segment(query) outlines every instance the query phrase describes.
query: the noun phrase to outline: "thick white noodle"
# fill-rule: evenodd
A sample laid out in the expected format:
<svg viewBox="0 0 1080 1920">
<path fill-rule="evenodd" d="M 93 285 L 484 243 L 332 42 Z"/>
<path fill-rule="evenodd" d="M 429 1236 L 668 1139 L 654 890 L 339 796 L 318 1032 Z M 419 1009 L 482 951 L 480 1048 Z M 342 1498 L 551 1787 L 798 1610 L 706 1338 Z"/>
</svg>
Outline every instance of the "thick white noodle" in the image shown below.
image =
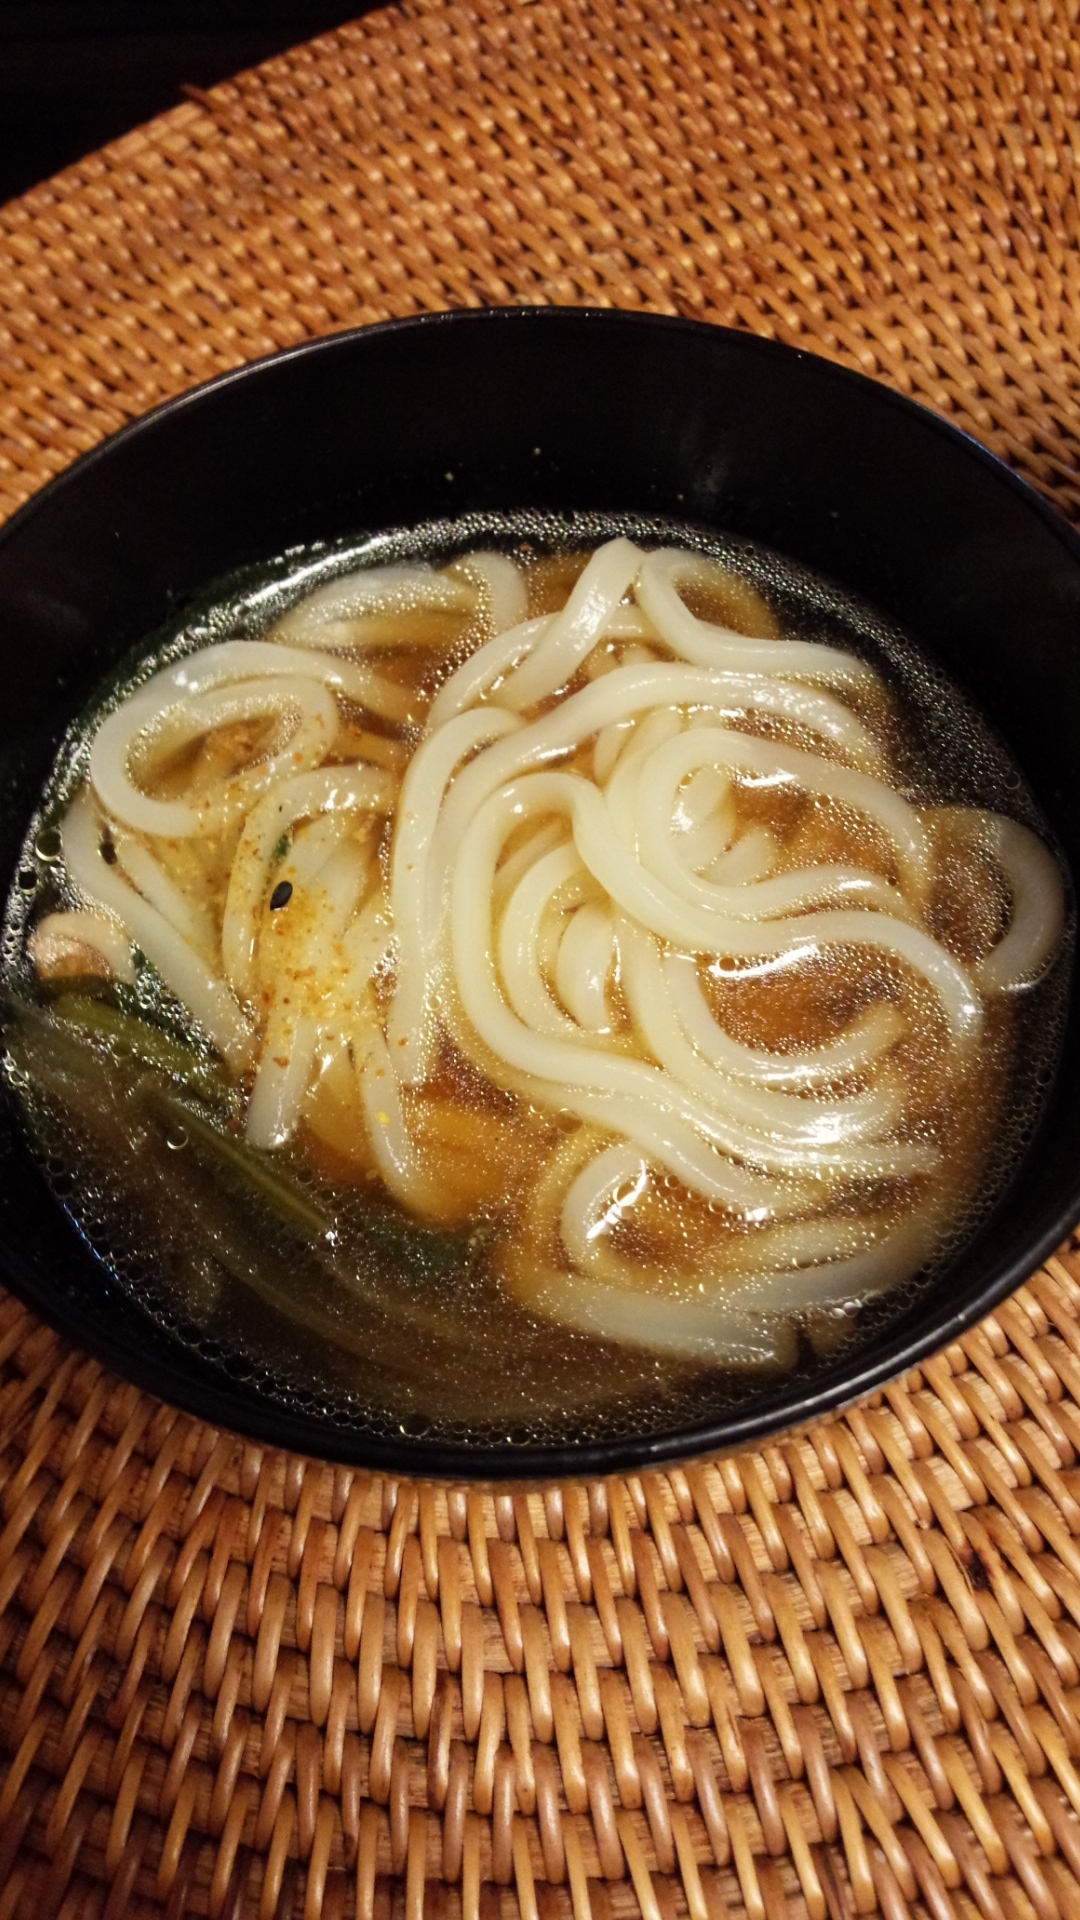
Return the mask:
<svg viewBox="0 0 1080 1920">
<path fill-rule="evenodd" d="M 636 825 L 635 802 L 637 783 L 643 763 L 656 750 L 682 732 L 683 716 L 679 707 L 658 705 L 639 720 L 632 737 L 625 746 L 607 783 L 604 797 L 610 815 L 626 847 L 636 851 Z"/>
<path fill-rule="evenodd" d="M 288 678 L 317 679 L 336 693 L 392 720 L 404 720 L 411 704 L 406 690 L 361 664 L 323 654 L 262 641 L 233 641 L 216 643 L 186 655 L 148 680 L 124 703 L 125 708 L 146 698 L 150 711 L 160 714 L 216 687 L 258 679 Z"/>
<path fill-rule="evenodd" d="M 430 736 L 456 715 L 470 708 L 527 655 L 553 624 L 555 615 L 546 614 L 525 620 L 515 626 L 499 631 L 469 656 L 457 670 L 449 676 L 435 696 L 428 714 L 425 732 Z"/>
<path fill-rule="evenodd" d="M 591 901 L 583 904 L 573 913 L 559 944 L 555 973 L 555 985 L 560 998 L 581 1028 L 598 1033 L 610 1031 L 611 1013 L 607 999 L 608 976 L 615 957 L 614 927 L 610 910 L 600 903 Z"/>
<path fill-rule="evenodd" d="M 738 1299 L 749 1309 L 768 1314 L 789 1313 L 794 1310 L 817 1311 L 860 1304 L 916 1273 L 932 1252 L 936 1236 L 935 1223 L 926 1210 L 917 1210 L 893 1230 L 885 1233 L 865 1249 L 847 1257 L 750 1275 L 739 1280 Z"/>
<path fill-rule="evenodd" d="M 634 1022 L 652 1057 L 677 1081 L 765 1137 L 799 1143 L 794 1164 L 842 1170 L 854 1176 L 881 1177 L 873 1150 L 860 1150 L 854 1143 L 879 1140 L 893 1130 L 902 1118 L 903 1103 L 896 1085 L 882 1085 L 846 1098 L 808 1100 L 799 1093 L 753 1085 L 729 1075 L 693 1048 L 678 1020 L 657 942 L 621 915 L 616 922 L 621 980 Z M 820 1150 L 852 1144 L 854 1148 L 841 1169 L 839 1155 L 817 1158 Z"/>
<path fill-rule="evenodd" d="M 603 1149 L 589 1160 L 572 1181 L 566 1193 L 560 1216 L 560 1237 L 572 1261 L 583 1272 L 593 1271 L 603 1278 L 597 1259 L 606 1237 L 634 1207 L 648 1184 L 649 1164 L 636 1148 L 623 1141 Z"/>
<path fill-rule="evenodd" d="M 563 811 L 571 817 L 574 840 L 585 865 L 623 911 L 662 938 L 696 952 L 750 958 L 782 955 L 788 965 L 814 957 L 830 945 L 868 945 L 920 972 L 939 997 L 955 1040 L 967 1042 L 975 1038 L 981 1023 L 981 1004 L 963 967 L 938 942 L 918 928 L 878 911 L 851 909 L 815 911 L 755 924 L 685 901 L 661 879 L 640 867 L 617 837 L 604 797 L 592 784 L 570 773 L 530 774 L 503 787 L 476 812 L 472 832 L 482 820 L 486 831 L 506 832 L 503 817 L 506 809 Z"/>
<path fill-rule="evenodd" d="M 573 876 L 559 887 L 553 895 L 540 927 L 536 947 L 536 955 L 545 983 L 554 983 L 562 939 L 572 915 L 579 907 L 588 902 L 599 903 L 599 890 L 583 865 L 579 861 Z M 572 1030 L 580 1036 L 582 1031 L 574 1021 Z"/>
<path fill-rule="evenodd" d="M 255 1052 L 255 1032 L 224 980 L 214 974 L 163 915 L 106 863 L 102 853 L 102 821 L 90 795 L 85 788 L 69 809 L 62 826 L 62 856 L 70 878 L 87 899 L 115 915 L 167 985 L 234 1068 L 241 1071 L 249 1065 Z"/>
<path fill-rule="evenodd" d="M 208 646 L 183 658 L 152 676 L 103 721 L 91 747 L 90 780 L 117 817 L 122 817 L 99 785 L 99 770 L 109 779 L 109 767 L 118 764 L 126 774 L 129 753 L 140 735 L 150 731 L 168 741 L 170 748 L 197 736 L 186 717 L 192 700 L 223 686 L 239 687 L 254 680 L 317 680 L 336 695 L 346 698 L 399 725 L 411 717 L 413 698 L 407 689 L 356 663 L 262 641 L 227 641 Z"/>
<path fill-rule="evenodd" d="M 48 913 L 36 924 L 29 943 L 31 955 L 43 972 L 47 962 L 57 957 L 78 953 L 79 949 L 89 949 L 101 957 L 114 977 L 130 985 L 136 978 L 131 951 L 130 937 L 115 919 L 94 911 L 78 909 Z"/>
<path fill-rule="evenodd" d="M 601 728 L 597 735 L 593 752 L 593 776 L 597 784 L 603 787 L 607 783 L 634 728 L 634 720 L 625 719 Z"/>
<path fill-rule="evenodd" d="M 733 884 L 766 877 L 774 862 L 775 848 L 768 830 L 756 825 L 741 836 L 737 849 L 733 843 L 738 826 L 734 786 L 726 771 L 705 764 L 692 774 L 673 799 L 670 819 L 647 820 L 646 837 L 662 851 L 662 870 L 669 873 L 672 862 L 692 873 Z M 657 747 L 680 730 L 668 721 L 653 743 L 647 742 L 649 721 L 641 722 L 638 741 L 629 749 L 607 791 L 608 805 L 626 845 L 640 849 L 637 814 L 639 788 L 647 744 Z M 655 714 L 670 715 L 670 709 L 656 709 Z"/>
<path fill-rule="evenodd" d="M 165 872 L 160 863 L 143 843 L 129 832 L 117 828 L 113 835 L 118 865 L 148 901 L 157 908 L 185 939 L 208 959 L 214 957 L 215 938 L 210 918 L 202 902 L 195 899 Z"/>
<path fill-rule="evenodd" d="M 758 824 L 745 830 L 733 844 L 717 854 L 703 869 L 706 878 L 724 886 L 744 885 L 768 878 L 773 872 L 777 863 L 778 850 L 773 836 L 765 826 Z"/>
<path fill-rule="evenodd" d="M 689 1297 L 610 1287 L 579 1274 L 564 1274 L 552 1267 L 528 1290 L 527 1303 L 530 1308 L 579 1331 L 617 1345 L 635 1347 L 702 1364 L 712 1362 L 737 1370 L 784 1369 L 794 1364 L 796 1341 L 792 1324 L 776 1315 L 768 1316 L 745 1310 L 740 1300 L 723 1296 Z"/>
<path fill-rule="evenodd" d="M 875 735 L 834 694 L 794 682 L 748 677 L 757 692 L 743 696 L 733 693 L 724 699 L 724 675 L 715 675 L 716 695 L 711 704 L 696 704 L 688 714 L 689 727 L 725 725 L 754 710 L 799 727 L 800 731 L 817 735 L 835 755 L 863 772 L 881 777 L 888 771 L 885 756 Z M 682 671 L 694 674 L 700 670 L 688 666 Z M 769 642 L 770 647 L 785 643 Z"/>
<path fill-rule="evenodd" d="M 268 1150 L 284 1145 L 294 1132 L 312 1069 L 319 1032 L 315 1020 L 307 1015 L 296 1016 L 278 1000 L 274 1001 L 266 1024 L 258 1066 L 245 1117 L 245 1131 L 249 1144 Z"/>
<path fill-rule="evenodd" d="M 906 1023 L 898 1008 L 887 1004 L 874 1006 L 863 1011 L 836 1040 L 813 1049 L 801 1049 L 783 1053 L 751 1048 L 728 1035 L 711 1014 L 698 974 L 697 960 L 688 954 L 668 952 L 663 961 L 670 997 L 683 1027 L 698 1051 L 728 1075 L 761 1085 L 811 1090 L 860 1075 L 877 1063 L 906 1033 Z"/>
<path fill-rule="evenodd" d="M 351 923 L 353 913 L 367 889 L 373 865 L 370 849 L 364 842 L 363 831 L 358 838 L 354 829 L 351 834 L 346 834 L 317 873 L 316 880 L 322 899 L 320 911 L 316 916 L 317 943 L 326 954 L 328 968 L 336 968 L 339 955 L 323 943 L 337 941 Z"/>
<path fill-rule="evenodd" d="M 432 914 L 430 861 L 433 835 L 445 792 L 460 761 L 475 749 L 518 729 L 517 717 L 488 709 L 459 715 L 422 743 L 409 765 L 401 791 L 392 852 L 390 896 L 397 938 L 398 976 L 387 1025 L 387 1036 L 398 1074 L 405 1084 L 416 1084 L 426 1076 L 433 1036 L 426 1014 L 432 988 L 439 929 L 437 914 Z"/>
<path fill-rule="evenodd" d="M 291 834 L 298 820 L 326 813 L 385 812 L 393 805 L 395 784 L 392 776 L 382 769 L 353 765 L 337 765 L 295 775 L 282 781 L 261 798 L 248 817 L 233 860 L 223 918 L 221 944 L 224 974 L 240 998 L 250 998 L 253 989 L 257 914 L 265 889 L 275 847 Z"/>
<path fill-rule="evenodd" d="M 252 682 L 262 689 L 266 705 L 245 712 L 297 711 L 301 705 L 321 713 L 328 747 L 337 725 L 337 711 L 326 692 L 348 699 L 399 725 L 411 716 L 413 697 L 408 690 L 357 664 L 265 642 L 229 640 L 184 657 L 145 682 L 102 722 L 91 746 L 90 780 L 109 812 L 137 830 L 183 836 L 209 827 L 205 798 L 186 821 L 179 803 L 151 802 L 131 783 L 129 757 L 140 736 L 151 734 L 151 748 L 161 742 L 171 752 L 221 721 L 221 708 L 193 704 L 217 690 L 231 689 L 234 700 L 252 696 Z M 238 790 L 245 793 L 275 777 L 263 762 L 238 779 Z M 268 683 L 284 682 L 280 693 L 272 694 Z M 288 771 L 297 771 L 302 763 L 293 757 Z M 138 807 L 139 819 L 128 818 L 131 805 Z M 172 812 L 144 812 L 171 805 Z M 294 688 L 290 702 L 285 683 Z"/>
<path fill-rule="evenodd" d="M 573 842 L 565 842 L 537 858 L 517 883 L 507 902 L 498 936 L 499 967 L 509 1004 L 520 1019 L 536 1032 L 573 1040 L 581 1037 L 573 1019 L 559 1009 L 542 979 L 540 960 L 540 927 L 553 895 L 577 874 L 585 872 Z"/>
<path fill-rule="evenodd" d="M 497 635 L 524 622 L 528 612 L 528 590 L 520 568 L 507 556 L 495 551 L 475 551 L 456 562 L 453 570 L 454 576 L 461 576 L 480 590 L 480 599 L 493 635 Z"/>
<path fill-rule="evenodd" d="M 915 809 L 885 782 L 818 756 L 726 728 L 694 728 L 652 751 L 640 769 L 635 800 L 635 824 L 640 844 L 652 821 L 671 821 L 679 786 L 688 776 L 706 767 L 741 775 L 750 787 L 778 789 L 791 786 L 864 814 L 886 835 L 894 850 L 906 888 L 917 898 L 924 897 L 930 881 L 930 852 L 925 831 Z"/>
<path fill-rule="evenodd" d="M 344 622 L 361 623 L 364 616 L 381 613 L 406 613 L 417 610 L 468 611 L 475 602 L 475 592 L 468 583 L 416 566 L 394 564 L 341 574 L 308 594 L 278 621 L 272 631 L 272 638 L 299 647 L 325 645 L 324 628 Z M 363 628 L 358 624 L 345 644 L 363 644 Z"/>
<path fill-rule="evenodd" d="M 611 1232 L 629 1217 L 648 1191 L 651 1175 L 650 1163 L 633 1145 L 623 1142 L 595 1151 L 575 1173 L 578 1155 L 565 1168 L 573 1177 L 564 1195 L 558 1229 L 564 1248 L 578 1271 L 610 1287 L 647 1293 L 655 1282 L 654 1271 L 618 1255 L 611 1243 Z M 748 1246 L 787 1249 L 793 1244 L 803 1247 L 810 1227 L 811 1258 L 818 1257 L 817 1227 L 831 1232 L 833 1248 L 844 1249 L 845 1238 L 851 1237 L 853 1248 L 865 1243 L 865 1229 L 858 1219 L 850 1223 L 854 1233 L 848 1236 L 848 1223 L 832 1216 L 823 1222 L 783 1222 L 746 1236 Z M 717 1293 L 718 1281 L 702 1280 L 700 1267 L 693 1271 L 665 1271 L 666 1286 L 677 1293 Z M 723 1286 L 732 1262 L 725 1248 Z M 586 1152 L 590 1130 L 580 1130 Z"/>
<path fill-rule="evenodd" d="M 723 572 L 705 558 L 675 549 L 661 549 L 643 557 L 636 585 L 636 598 L 663 640 L 681 657 L 707 667 L 786 676 L 832 683 L 855 688 L 877 689 L 878 678 L 872 669 L 848 653 L 813 643 L 748 638 L 737 632 L 695 618 L 677 592 L 679 583 L 710 587 Z"/>
<path fill-rule="evenodd" d="M 380 891 L 365 904 L 344 936 L 343 943 L 350 971 L 345 983 L 346 991 L 357 985 L 366 986 L 372 975 L 386 959 L 394 944 L 392 911 L 385 894 Z"/>
<path fill-rule="evenodd" d="M 622 601 L 609 615 L 604 625 L 604 638 L 606 642 L 620 641 L 631 643 L 622 650 L 620 664 L 632 664 L 632 658 L 644 660 L 656 657 L 651 644 L 659 640 L 655 628 L 641 609 Z"/>
<path fill-rule="evenodd" d="M 308 835 L 322 854 L 302 891 L 296 888 L 286 908 L 274 917 L 272 943 L 259 954 L 262 980 L 272 997 L 257 1073 L 246 1113 L 246 1134 L 251 1144 L 269 1149 L 284 1144 L 295 1131 L 323 1029 L 331 1010 L 345 957 L 340 937 L 367 883 L 368 863 L 357 844 L 340 840 L 326 851 L 328 836 L 319 829 L 341 830 L 341 820 L 324 817 L 314 823 Z"/>
<path fill-rule="evenodd" d="M 667 882 L 678 896 L 707 910 L 741 919 L 765 920 L 812 905 L 839 903 L 863 905 L 907 919 L 910 913 L 902 894 L 879 876 L 857 868 L 822 861 L 802 870 L 790 870 L 762 880 L 721 883 L 701 876 L 680 858 L 672 830 L 681 755 L 674 760 L 656 751 L 639 768 L 617 822 L 627 844 L 633 847 L 643 868 Z M 718 845 L 705 856 L 715 860 L 730 849 Z M 633 829 L 628 837 L 626 827 L 632 817 Z M 609 811 L 616 815 L 609 797 Z"/>
<path fill-rule="evenodd" d="M 490 898 L 499 848 L 514 818 L 514 803 L 523 782 L 485 804 L 463 839 L 454 877 L 451 920 L 455 982 L 466 1015 L 491 1053 L 512 1067 L 558 1087 L 557 1102 L 583 1112 L 577 1090 L 588 1095 L 588 1118 L 598 1118 L 593 1095 L 612 1096 L 624 1111 L 634 1105 L 653 1123 L 657 1109 L 724 1154 L 760 1167 L 797 1173 L 808 1166 L 825 1170 L 845 1157 L 837 1150 L 796 1148 L 758 1136 L 657 1068 L 643 1061 L 534 1030 L 516 1016 L 499 993 L 491 950 Z M 755 1183 L 708 1151 L 706 1164 L 716 1161 L 705 1182 L 690 1181 L 710 1197 L 731 1199 L 736 1189 L 746 1199 Z M 876 1151 L 885 1176 L 926 1170 L 934 1161 L 924 1148 L 902 1143 Z M 535 784 L 567 780 L 568 776 L 533 776 Z M 624 1125 L 622 1129 L 640 1141 L 641 1134 Z"/>
<path fill-rule="evenodd" d="M 694 828 L 680 829 L 676 821 L 669 826 L 667 835 L 668 857 L 693 874 L 706 874 L 711 878 L 713 867 L 731 852 L 733 823 L 726 809 L 718 809 L 717 813 Z"/>
<path fill-rule="evenodd" d="M 787 1176 L 758 1173 L 730 1154 L 734 1131 L 730 1125 L 713 1125 L 716 1115 L 703 1102 L 692 1118 L 685 1118 L 674 1099 L 647 1104 L 638 1087 L 623 1096 L 605 1091 L 589 1092 L 571 1087 L 564 1091 L 559 1106 L 591 1125 L 621 1136 L 637 1146 L 645 1157 L 671 1174 L 691 1191 L 723 1208 L 732 1209 L 755 1226 L 803 1214 L 809 1205 L 822 1203 L 832 1189 L 822 1180 L 808 1174 Z"/>
<path fill-rule="evenodd" d="M 524 1070 L 491 1049 L 469 1017 L 457 991 L 452 959 L 445 970 L 445 997 L 439 1009 L 448 1031 L 463 1055 L 496 1085 L 541 1108 L 555 1104 L 559 1112 L 573 1115 L 608 1134 L 615 1133 L 636 1141 L 650 1158 L 707 1199 L 743 1210 L 755 1221 L 789 1217 L 823 1195 L 820 1181 L 770 1179 L 721 1159 L 710 1141 L 699 1138 L 690 1124 L 665 1109 L 664 1104 L 650 1106 L 638 1098 L 601 1093 L 595 1095 Z"/>
<path fill-rule="evenodd" d="M 627 539 L 615 539 L 595 551 L 574 586 L 565 604 L 540 642 L 499 688 L 494 697 L 500 703 L 519 713 L 562 687 L 605 633 L 607 623 L 635 578 L 640 558 L 637 548 Z"/>
<path fill-rule="evenodd" d="M 323 815 L 298 830 L 291 860 L 284 861 L 281 872 L 292 876 L 293 891 L 286 906 L 265 917 L 258 955 L 258 973 L 262 987 L 285 976 L 294 1004 L 307 1003 L 318 1018 L 322 1004 L 332 997 L 346 957 L 343 937 L 354 911 L 366 891 L 373 867 L 370 848 L 357 838 L 346 815 Z"/>
<path fill-rule="evenodd" d="M 568 825 L 563 817 L 557 817 L 535 826 L 514 852 L 503 859 L 497 869 L 493 898 L 496 913 L 501 911 L 522 877 L 541 855 L 569 839 Z"/>
<path fill-rule="evenodd" d="M 992 951 L 977 962 L 972 970 L 975 981 L 985 993 L 1005 993 L 1034 983 L 1060 947 L 1064 924 L 1064 906 L 1060 870 L 1050 850 L 1026 827 L 1001 815 L 981 815 L 994 855 L 1005 876 L 1011 895 L 1011 921 L 1005 934 Z"/>
<path fill-rule="evenodd" d="M 687 836 L 700 829 L 720 814 L 729 831 L 725 845 L 730 845 L 735 830 L 736 812 L 733 785 L 728 775 L 720 768 L 706 764 L 691 775 L 679 792 L 672 820 L 674 830 Z"/>
<path fill-rule="evenodd" d="M 752 675 L 718 673 L 677 663 L 622 667 L 562 701 L 558 706 L 479 759 L 458 778 L 444 811 L 440 834 L 449 848 L 456 845 L 464 826 L 487 797 L 514 776 L 558 759 L 608 725 L 637 714 L 645 714 L 658 705 L 706 703 L 715 712 L 719 704 L 732 715 L 757 712 L 783 714 L 787 690 L 784 683 Z"/>
<path fill-rule="evenodd" d="M 138 696 L 108 717 L 95 737 L 90 758 L 90 780 L 105 810 L 131 829 L 160 837 L 181 838 L 218 830 L 242 801 L 269 787 L 285 773 L 319 765 L 329 751 L 338 728 L 338 709 L 322 682 L 290 676 L 216 687 L 190 698 L 168 729 L 168 746 L 173 751 L 222 726 L 272 714 L 281 724 L 285 735 L 274 753 L 229 780 L 218 780 L 193 800 L 163 800 L 148 796 L 135 785 L 129 769 L 130 754 L 139 735 L 164 716 L 165 708 L 140 708 Z"/>
<path fill-rule="evenodd" d="M 419 1164 L 417 1153 L 410 1136 L 402 1106 L 401 1093 L 384 1036 L 376 1024 L 369 1026 L 354 1053 L 363 1110 L 369 1136 L 379 1169 L 389 1191 L 406 1207 L 421 1214 L 438 1213 L 439 1202 Z"/>
<path fill-rule="evenodd" d="M 839 1215 L 832 1213 L 779 1223 L 727 1241 L 724 1252 L 724 1275 L 741 1281 L 783 1271 L 799 1272 L 819 1267 L 863 1253 L 892 1231 L 893 1223 L 888 1217 L 883 1228 L 879 1217 L 853 1213 Z"/>
<path fill-rule="evenodd" d="M 319 1052 L 325 1049 L 350 1056 L 350 1049 L 365 1049 L 367 1032 L 377 1021 L 377 1010 L 370 988 L 372 976 L 388 960 L 393 948 L 393 932 L 389 904 L 383 891 L 378 887 L 369 897 L 346 928 L 335 948 L 333 979 L 326 992 L 326 1004 L 320 1019 Z M 352 1067 L 349 1063 L 349 1078 L 352 1082 Z"/>
<path fill-rule="evenodd" d="M 733 1284 L 722 1282 L 703 1287 L 696 1273 L 672 1282 L 664 1301 L 671 1343 L 665 1350 L 697 1357 L 701 1338 L 724 1326 L 729 1313 L 767 1318 L 855 1307 L 913 1273 L 932 1250 L 935 1231 L 924 1211 L 859 1247 L 868 1230 L 861 1222 L 834 1219 L 778 1225 L 760 1232 L 748 1245 L 766 1256 L 789 1259 L 783 1268 L 740 1273 Z M 576 1176 L 566 1194 L 559 1223 L 562 1241 L 579 1274 L 589 1275 L 605 1289 L 599 1296 L 593 1283 L 579 1289 L 585 1312 L 594 1326 L 608 1306 L 607 1325 L 635 1326 L 640 1344 L 654 1344 L 644 1336 L 653 1330 L 651 1275 L 645 1270 L 638 1276 L 607 1250 L 607 1234 L 637 1203 L 648 1181 L 648 1163 L 633 1148 L 621 1143 L 601 1151 Z M 570 1279 L 560 1291 L 562 1305 L 573 1304 L 578 1287 Z M 858 1249 L 829 1259 L 829 1251 L 844 1247 L 845 1242 Z"/>
<path fill-rule="evenodd" d="M 279 878 L 288 881 L 293 888 L 303 890 L 307 888 L 349 832 L 352 824 L 347 814 L 334 811 L 321 813 L 297 827 L 278 872 Z M 284 924 L 276 919 L 271 925 Z"/>
</svg>

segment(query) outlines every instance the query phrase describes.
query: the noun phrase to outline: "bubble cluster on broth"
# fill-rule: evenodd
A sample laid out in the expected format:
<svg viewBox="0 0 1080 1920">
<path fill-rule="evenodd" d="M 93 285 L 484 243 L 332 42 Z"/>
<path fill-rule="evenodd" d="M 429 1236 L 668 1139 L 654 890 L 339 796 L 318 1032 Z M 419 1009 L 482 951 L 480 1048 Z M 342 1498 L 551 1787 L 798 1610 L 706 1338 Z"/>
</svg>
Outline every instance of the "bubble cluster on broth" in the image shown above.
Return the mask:
<svg viewBox="0 0 1080 1920">
<path fill-rule="evenodd" d="M 972 767 L 933 785 L 910 713 L 866 654 L 793 632 L 794 570 L 763 596 L 738 552 L 719 559 L 637 531 L 551 553 L 527 537 L 349 566 L 342 557 L 300 564 L 142 675 L 69 742 L 30 848 L 47 843 L 52 896 L 9 918 L 9 959 L 40 988 L 8 1043 L 8 1061 L 64 1174 L 88 1122 L 110 1185 L 152 1216 L 185 1191 L 200 1228 L 181 1283 L 194 1321 L 218 1320 L 224 1345 L 252 1343 L 226 1304 L 235 1286 L 311 1336 L 312 1368 L 351 1353 L 365 1395 L 435 1425 L 554 1419 L 696 1391 L 704 1372 L 763 1376 L 836 1346 L 853 1312 L 934 1267 L 1003 1170 L 1002 1121 L 1015 1148 L 1033 1111 L 1034 1090 L 1015 1100 L 1018 1016 L 1062 948 L 1064 916 L 1060 869 L 1032 826 L 973 801 Z M 399 1350 L 406 1332 L 425 1362 L 411 1375 Z M 115 1242 L 116 1198 L 97 1211 Z"/>
</svg>

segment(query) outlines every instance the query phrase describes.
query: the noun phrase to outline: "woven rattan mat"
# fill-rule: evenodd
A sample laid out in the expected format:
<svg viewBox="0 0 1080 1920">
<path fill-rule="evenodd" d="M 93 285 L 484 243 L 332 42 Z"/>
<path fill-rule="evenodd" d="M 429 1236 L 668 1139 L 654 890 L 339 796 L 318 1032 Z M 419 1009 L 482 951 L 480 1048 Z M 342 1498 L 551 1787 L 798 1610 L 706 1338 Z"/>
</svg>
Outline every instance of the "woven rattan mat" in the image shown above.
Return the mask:
<svg viewBox="0 0 1080 1920">
<path fill-rule="evenodd" d="M 148 1914 L 399 1920 L 582 1920 L 881 1915 L 1078 1920 L 1080 1904 L 1080 1266 L 1066 1252 L 976 1332 L 862 1412 L 723 1465 L 512 1497 L 398 1485 L 238 1444 L 111 1378 L 5 1297 L 0 1313 L 0 1920 L 113 1920 Z M 424 308 L 512 301 L 592 302 L 682 312 L 762 331 L 848 362 L 951 415 L 1078 514 L 1077 0 L 594 0 L 409 1 L 187 104 L 0 213 L 0 511 L 9 510 L 112 428 L 203 376 L 316 333 Z"/>
</svg>

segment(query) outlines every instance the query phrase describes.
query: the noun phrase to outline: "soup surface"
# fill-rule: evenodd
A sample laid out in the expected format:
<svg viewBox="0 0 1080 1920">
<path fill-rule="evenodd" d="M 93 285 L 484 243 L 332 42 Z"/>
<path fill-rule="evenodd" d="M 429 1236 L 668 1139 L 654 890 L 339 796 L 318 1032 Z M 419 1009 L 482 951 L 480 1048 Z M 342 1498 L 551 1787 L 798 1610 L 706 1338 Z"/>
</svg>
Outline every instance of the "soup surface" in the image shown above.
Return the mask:
<svg viewBox="0 0 1080 1920">
<path fill-rule="evenodd" d="M 55 1187 L 95 1247 L 153 1314 L 214 1359 L 344 1424 L 490 1441 L 663 1429 L 760 1398 L 780 1371 L 812 1372 L 935 1280 L 1009 1176 L 1036 1120 L 1061 1029 L 1069 941 L 1061 874 L 1017 773 L 982 721 L 901 634 L 835 589 L 764 552 L 681 528 L 525 518 L 449 524 L 286 559 L 224 587 L 127 666 L 70 733 L 29 836 L 6 920 L 6 1070 Z"/>
</svg>

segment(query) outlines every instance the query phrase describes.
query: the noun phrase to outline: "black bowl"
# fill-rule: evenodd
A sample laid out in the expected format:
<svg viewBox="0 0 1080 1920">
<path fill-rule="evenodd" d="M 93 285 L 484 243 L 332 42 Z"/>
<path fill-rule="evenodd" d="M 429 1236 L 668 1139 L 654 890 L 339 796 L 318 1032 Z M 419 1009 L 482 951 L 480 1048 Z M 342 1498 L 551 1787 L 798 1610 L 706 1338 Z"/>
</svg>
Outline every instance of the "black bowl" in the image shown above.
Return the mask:
<svg viewBox="0 0 1080 1920">
<path fill-rule="evenodd" d="M 1080 544 L 1062 520 L 1004 466 L 946 423 L 883 388 L 816 358 L 745 335 L 663 318 L 571 310 L 521 309 L 427 317 L 336 336 L 244 368 L 174 401 L 125 430 L 46 488 L 0 533 L 0 635 L 6 690 L 0 722 L 0 878 L 10 887 L 24 829 L 66 724 L 110 665 L 189 596 L 238 567 L 304 542 L 496 509 L 603 510 L 665 515 L 749 537 L 827 575 L 875 604 L 927 647 L 1003 733 L 1074 870 L 1080 871 L 1080 816 L 1072 786 L 1080 755 Z M 9 1282 L 40 1314 L 138 1384 L 211 1420 L 281 1446 L 399 1472 L 490 1479 L 594 1474 L 741 1446 L 873 1390 L 968 1329 L 1032 1271 L 1080 1217 L 1080 1025 L 1073 1007 L 1055 1086 L 1023 1167 L 942 1285 L 923 1294 L 908 1314 L 806 1381 L 783 1384 L 748 1412 L 664 1434 L 571 1446 L 453 1448 L 417 1439 L 353 1438 L 317 1416 L 287 1410 L 167 1336 L 128 1298 L 56 1203 L 10 1114 L 0 1142 L 0 1256 Z"/>
</svg>

